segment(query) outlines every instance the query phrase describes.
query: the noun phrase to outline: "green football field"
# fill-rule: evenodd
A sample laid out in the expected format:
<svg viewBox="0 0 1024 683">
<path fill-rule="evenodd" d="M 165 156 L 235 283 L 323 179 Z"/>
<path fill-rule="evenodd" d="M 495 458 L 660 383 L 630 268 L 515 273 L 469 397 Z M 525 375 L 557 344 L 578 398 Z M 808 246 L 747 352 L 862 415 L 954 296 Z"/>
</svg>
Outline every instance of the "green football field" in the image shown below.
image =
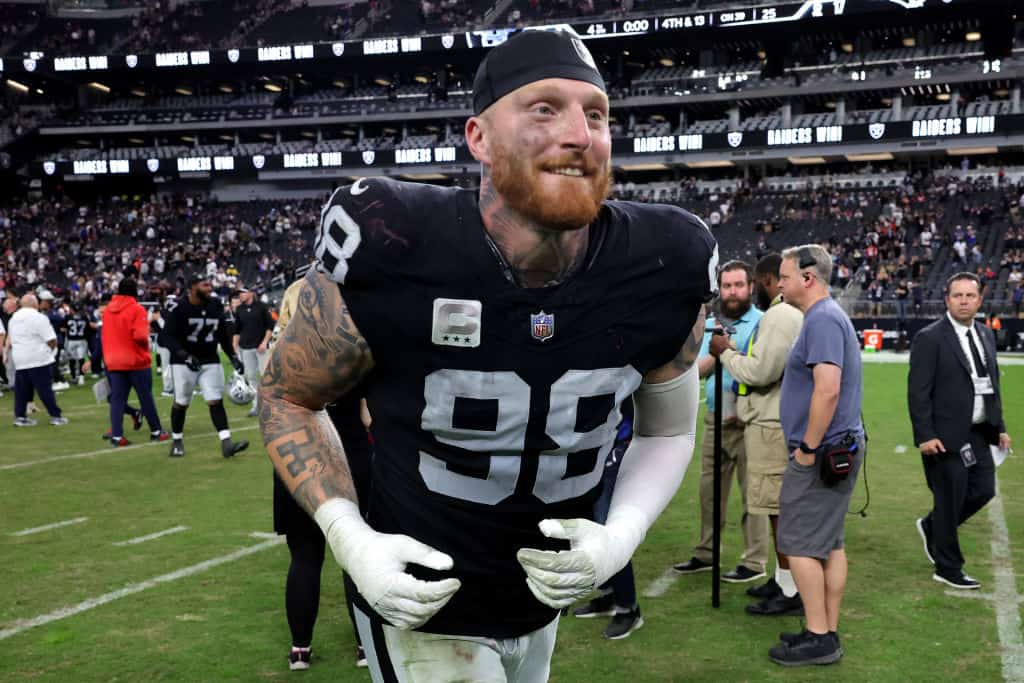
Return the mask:
<svg viewBox="0 0 1024 683">
<path fill-rule="evenodd" d="M 142 445 L 112 450 L 98 436 L 108 428 L 106 406 L 97 406 L 87 385 L 62 393 L 58 399 L 71 421 L 66 427 L 13 428 L 11 393 L 0 400 L 0 681 L 266 681 L 296 679 L 315 681 L 369 681 L 367 670 L 354 668 L 354 638 L 343 605 L 340 573 L 329 556 L 324 574 L 320 617 L 314 639 L 314 666 L 307 672 L 288 672 L 286 657 L 290 641 L 285 617 L 283 588 L 288 561 L 287 547 L 272 535 L 271 467 L 259 444 L 255 419 L 244 417 L 244 408 L 228 406 L 234 437 L 253 440 L 250 450 L 230 461 L 222 460 L 205 405 L 194 403 L 186 429 L 188 455 L 179 461 L 167 458 L 169 444 L 144 444 L 146 431 L 126 434 Z M 906 365 L 865 365 L 865 413 L 870 437 L 867 476 L 872 500 L 866 517 L 849 516 L 846 529 L 851 571 L 840 629 L 846 656 L 836 667 L 794 670 L 778 667 L 766 657 L 780 630 L 800 630 L 799 618 L 753 618 L 743 612 L 746 585 L 723 584 L 721 609 L 710 607 L 710 573 L 661 581 L 661 597 L 642 596 L 674 563 L 689 558 L 698 532 L 698 463 L 694 463 L 673 503 L 649 534 L 635 558 L 645 626 L 623 642 L 602 639 L 603 620 L 562 619 L 551 681 L 763 681 L 780 680 L 879 681 L 1002 681 L 1024 675 L 1018 574 L 1024 569 L 1024 461 L 1015 455 L 998 472 L 1001 496 L 961 529 L 967 572 L 983 583 L 971 597 L 951 595 L 933 579 L 913 523 L 929 506 L 930 498 L 912 439 L 905 405 Z M 1003 398 L 1009 430 L 1024 451 L 1024 366 L 1004 366 Z M 723 568 L 734 567 L 740 550 L 738 496 L 734 488 L 723 553 Z M 851 506 L 859 509 L 866 495 L 863 475 Z M 166 425 L 170 400 L 157 400 Z M 53 529 L 32 530 L 60 522 L 73 522 Z"/>
</svg>

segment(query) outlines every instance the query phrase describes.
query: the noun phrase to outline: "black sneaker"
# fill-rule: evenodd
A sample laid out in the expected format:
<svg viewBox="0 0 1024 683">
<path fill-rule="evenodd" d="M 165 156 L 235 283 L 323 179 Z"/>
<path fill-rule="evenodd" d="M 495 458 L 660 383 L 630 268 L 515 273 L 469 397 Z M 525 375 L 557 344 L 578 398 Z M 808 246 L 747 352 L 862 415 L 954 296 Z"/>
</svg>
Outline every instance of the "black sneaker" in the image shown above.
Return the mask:
<svg viewBox="0 0 1024 683">
<path fill-rule="evenodd" d="M 612 592 L 595 598 L 588 602 L 585 606 L 575 609 L 572 613 L 574 617 L 583 618 L 607 617 L 615 615 L 615 610 L 614 597 Z"/>
<path fill-rule="evenodd" d="M 783 632 L 779 633 L 779 638 L 781 642 L 788 644 L 792 644 L 804 636 L 804 631 L 800 632 Z M 837 632 L 830 632 L 829 635 L 833 636 L 841 649 L 841 643 Z"/>
<path fill-rule="evenodd" d="M 757 616 L 800 616 L 804 614 L 802 601 L 798 594 L 791 598 L 786 596 L 780 591 L 777 595 L 763 600 L 755 604 L 745 606 L 745 611 L 749 614 Z"/>
<path fill-rule="evenodd" d="M 751 597 L 761 599 L 769 598 L 781 593 L 781 589 L 775 580 L 774 576 L 769 578 L 767 582 L 759 586 L 748 588 L 745 593 Z"/>
<path fill-rule="evenodd" d="M 603 633 L 605 638 L 614 640 L 627 638 L 632 632 L 643 626 L 644 622 L 641 615 L 639 607 L 638 606 L 632 610 L 616 613 L 614 615 Z"/>
<path fill-rule="evenodd" d="M 357 646 L 356 651 L 356 666 L 359 668 L 364 668 L 368 667 L 368 663 L 363 646 Z"/>
<path fill-rule="evenodd" d="M 839 645 L 838 638 L 830 634 L 815 634 L 806 630 L 791 642 L 783 642 L 769 650 L 769 657 L 778 664 L 792 667 L 812 665 L 825 665 L 834 663 L 842 657 L 843 653 Z"/>
<path fill-rule="evenodd" d="M 221 440 L 222 457 L 226 458 L 230 458 L 248 448 L 249 442 L 244 440 L 236 442 L 234 442 L 230 438 Z"/>
<path fill-rule="evenodd" d="M 765 570 L 753 570 L 739 564 L 735 569 L 722 575 L 721 579 L 726 582 L 733 583 L 744 583 L 756 580 L 766 576 Z"/>
<path fill-rule="evenodd" d="M 674 571 L 681 574 L 689 574 L 711 570 L 712 564 L 701 560 L 694 556 L 687 561 L 673 566 Z"/>
<path fill-rule="evenodd" d="M 311 648 L 302 648 L 292 647 L 289 654 L 289 666 L 290 670 L 305 670 L 310 667 L 311 659 Z"/>
<path fill-rule="evenodd" d="M 174 439 L 172 443 L 172 447 L 169 454 L 170 457 L 183 457 L 185 454 L 184 444 L 182 439 Z"/>
<path fill-rule="evenodd" d="M 935 581 L 946 584 L 954 588 L 968 590 L 979 589 L 981 584 L 971 577 L 961 572 L 955 572 L 936 571 L 932 577 Z"/>
<path fill-rule="evenodd" d="M 141 411 L 139 411 L 132 415 L 132 422 L 134 431 L 138 431 L 141 427 L 143 423 L 143 415 Z"/>
<path fill-rule="evenodd" d="M 917 518 L 915 525 L 922 540 L 924 551 L 929 562 L 935 564 L 933 553 L 931 551 L 932 544 L 931 539 L 930 529 L 926 528 L 925 522 L 925 518 Z"/>
</svg>

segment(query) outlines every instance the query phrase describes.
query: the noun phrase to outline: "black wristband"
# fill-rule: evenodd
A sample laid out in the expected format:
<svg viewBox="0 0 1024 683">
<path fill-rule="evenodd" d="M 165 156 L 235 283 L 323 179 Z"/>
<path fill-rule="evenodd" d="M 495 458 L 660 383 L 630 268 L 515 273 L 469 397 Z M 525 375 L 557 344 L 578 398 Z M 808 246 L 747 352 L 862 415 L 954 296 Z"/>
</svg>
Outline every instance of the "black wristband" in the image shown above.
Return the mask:
<svg viewBox="0 0 1024 683">
<path fill-rule="evenodd" d="M 817 454 L 820 449 L 820 445 L 818 448 L 812 448 L 807 445 L 804 441 L 798 443 L 798 448 L 803 452 L 810 454 Z"/>
</svg>

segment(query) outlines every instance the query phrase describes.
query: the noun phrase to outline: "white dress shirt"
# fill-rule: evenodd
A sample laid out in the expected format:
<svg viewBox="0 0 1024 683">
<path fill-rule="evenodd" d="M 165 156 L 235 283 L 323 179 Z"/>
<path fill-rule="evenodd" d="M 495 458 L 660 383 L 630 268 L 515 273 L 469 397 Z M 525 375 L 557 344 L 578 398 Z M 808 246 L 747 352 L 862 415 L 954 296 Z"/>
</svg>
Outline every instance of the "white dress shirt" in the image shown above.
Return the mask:
<svg viewBox="0 0 1024 683">
<path fill-rule="evenodd" d="M 959 343 L 971 370 L 971 378 L 975 388 L 972 424 L 979 424 L 984 422 L 986 417 L 983 397 L 985 393 L 991 393 L 991 378 L 979 376 L 967 339 L 967 334 L 971 334 L 984 362 L 985 358 L 985 348 L 973 324 L 969 327 L 958 322 L 947 311 L 947 317 L 954 327 Z M 989 388 L 987 392 L 978 391 L 979 386 L 987 384 Z"/>
</svg>

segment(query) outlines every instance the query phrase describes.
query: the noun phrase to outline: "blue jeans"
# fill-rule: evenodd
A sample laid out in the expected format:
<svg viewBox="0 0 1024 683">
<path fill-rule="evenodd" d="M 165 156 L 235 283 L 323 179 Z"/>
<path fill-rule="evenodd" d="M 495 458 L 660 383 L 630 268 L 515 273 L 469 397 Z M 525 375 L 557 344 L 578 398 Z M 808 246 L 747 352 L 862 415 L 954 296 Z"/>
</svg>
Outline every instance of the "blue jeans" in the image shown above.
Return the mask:
<svg viewBox="0 0 1024 683">
<path fill-rule="evenodd" d="M 126 371 L 109 371 L 107 375 L 111 390 L 110 401 L 111 436 L 117 438 L 123 436 L 123 419 L 127 398 L 130 391 L 133 387 L 139 399 L 141 410 L 146 419 L 152 434 L 162 431 L 161 425 L 152 393 L 152 372 L 148 368 L 144 370 Z"/>
<path fill-rule="evenodd" d="M 602 478 L 602 491 L 594 506 L 594 521 L 602 524 L 606 522 L 619 470 L 626 446 L 617 442 L 613 449 L 613 456 L 607 460 Z M 632 608 L 637 605 L 636 590 L 632 562 L 630 561 L 606 583 L 599 587 L 602 590 L 611 590 L 616 606 L 624 608 Z"/>
</svg>

